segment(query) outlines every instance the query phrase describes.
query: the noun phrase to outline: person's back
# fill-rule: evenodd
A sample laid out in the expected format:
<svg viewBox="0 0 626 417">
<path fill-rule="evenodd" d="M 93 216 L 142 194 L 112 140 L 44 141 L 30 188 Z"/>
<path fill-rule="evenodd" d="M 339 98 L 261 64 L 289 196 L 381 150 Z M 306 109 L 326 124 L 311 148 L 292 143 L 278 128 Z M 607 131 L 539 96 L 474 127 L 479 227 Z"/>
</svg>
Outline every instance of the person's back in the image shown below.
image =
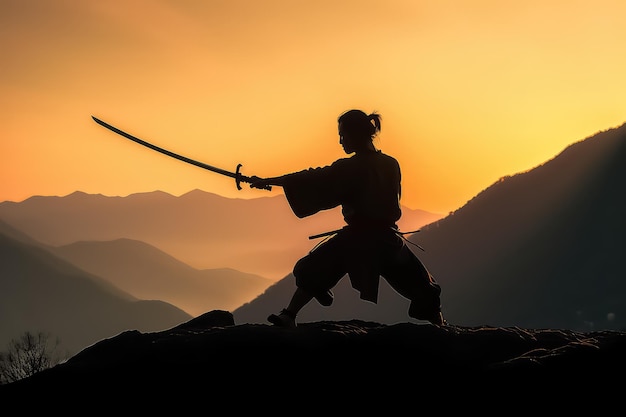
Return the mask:
<svg viewBox="0 0 626 417">
<path fill-rule="evenodd" d="M 351 177 L 345 176 L 347 183 L 344 188 L 346 193 L 342 206 L 342 213 L 347 225 L 366 227 L 379 227 L 394 226 L 401 216 L 401 209 L 399 200 L 400 192 L 400 182 L 401 178 L 399 165 L 395 159 L 379 151 L 355 154 L 352 158 L 345 160 L 345 165 L 353 165 Z"/>
</svg>

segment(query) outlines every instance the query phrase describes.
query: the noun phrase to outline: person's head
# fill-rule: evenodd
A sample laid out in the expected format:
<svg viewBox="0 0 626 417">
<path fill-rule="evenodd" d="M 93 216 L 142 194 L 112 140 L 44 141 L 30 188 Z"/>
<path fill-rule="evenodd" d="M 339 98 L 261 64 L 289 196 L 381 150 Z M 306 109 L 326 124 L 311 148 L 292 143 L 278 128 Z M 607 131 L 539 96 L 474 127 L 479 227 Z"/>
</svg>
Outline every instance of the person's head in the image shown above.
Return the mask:
<svg viewBox="0 0 626 417">
<path fill-rule="evenodd" d="M 350 153 L 366 149 L 375 149 L 373 146 L 373 140 L 381 129 L 381 116 L 376 113 L 367 114 L 360 110 L 353 109 L 342 113 L 338 118 L 338 131 L 340 138 L 340 143 L 343 147 L 346 153 Z"/>
</svg>

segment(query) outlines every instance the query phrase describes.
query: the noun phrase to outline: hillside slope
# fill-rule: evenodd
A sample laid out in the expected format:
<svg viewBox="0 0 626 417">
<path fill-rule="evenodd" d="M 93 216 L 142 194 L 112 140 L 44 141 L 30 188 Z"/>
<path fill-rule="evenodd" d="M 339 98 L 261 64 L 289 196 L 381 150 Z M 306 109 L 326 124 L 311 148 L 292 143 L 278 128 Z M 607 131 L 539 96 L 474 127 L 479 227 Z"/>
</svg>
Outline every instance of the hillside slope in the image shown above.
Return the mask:
<svg viewBox="0 0 626 417">
<path fill-rule="evenodd" d="M 190 315 L 176 307 L 161 301 L 147 301 L 139 300 L 115 287 L 107 281 L 84 271 L 40 247 L 18 241 L 0 232 L 0 318 L 0 346 L 7 346 L 10 340 L 17 340 L 26 331 L 36 334 L 41 331 L 60 341 L 59 352 L 62 356 L 72 355 L 89 345 L 127 330 L 155 331 L 165 329 L 190 319 Z"/>
<path fill-rule="evenodd" d="M 129 239 L 118 239 L 113 241 L 77 242 L 59 247 L 51 248 L 52 252 L 84 270 L 107 280 L 124 291 L 144 300 L 161 300 L 175 305 L 194 317 L 215 309 L 230 311 L 249 301 L 261 293 L 272 283 L 269 279 L 256 275 L 225 268 L 220 269 L 198 270 L 146 243 Z"/>
</svg>

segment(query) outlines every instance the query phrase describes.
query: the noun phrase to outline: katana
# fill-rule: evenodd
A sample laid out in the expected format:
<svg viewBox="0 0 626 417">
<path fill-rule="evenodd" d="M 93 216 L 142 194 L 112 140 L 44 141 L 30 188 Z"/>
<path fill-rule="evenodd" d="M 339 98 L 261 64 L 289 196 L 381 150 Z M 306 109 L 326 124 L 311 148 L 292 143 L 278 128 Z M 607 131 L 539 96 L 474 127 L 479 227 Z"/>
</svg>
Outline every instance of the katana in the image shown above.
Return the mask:
<svg viewBox="0 0 626 417">
<path fill-rule="evenodd" d="M 156 151 L 176 159 L 222 175 L 234 178 L 236 182 L 237 189 L 241 190 L 240 182 L 251 183 L 252 181 L 251 177 L 243 176 L 240 171 L 242 164 L 238 164 L 235 172 L 229 171 L 203 163 L 175 153 L 152 144 L 136 137 L 113 126 L 93 116 L 92 115 L 93 120 L 97 123 L 106 128 L 130 140 Z M 263 187 L 263 189 L 271 190 L 271 186 Z"/>
</svg>

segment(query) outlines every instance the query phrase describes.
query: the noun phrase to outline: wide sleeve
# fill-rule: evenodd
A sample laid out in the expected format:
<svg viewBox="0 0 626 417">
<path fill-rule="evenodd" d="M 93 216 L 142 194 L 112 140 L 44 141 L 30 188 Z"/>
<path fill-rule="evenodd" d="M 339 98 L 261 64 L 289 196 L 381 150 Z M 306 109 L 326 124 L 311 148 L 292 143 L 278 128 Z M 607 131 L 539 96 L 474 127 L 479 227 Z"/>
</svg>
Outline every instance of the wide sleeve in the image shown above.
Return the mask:
<svg viewBox="0 0 626 417">
<path fill-rule="evenodd" d="M 330 209 L 339 206 L 342 201 L 342 184 L 341 177 L 337 163 L 333 165 L 319 168 L 312 168 L 285 176 L 283 187 L 286 198 L 294 214 L 300 218 L 306 217 L 314 214 L 322 210 Z"/>
</svg>

